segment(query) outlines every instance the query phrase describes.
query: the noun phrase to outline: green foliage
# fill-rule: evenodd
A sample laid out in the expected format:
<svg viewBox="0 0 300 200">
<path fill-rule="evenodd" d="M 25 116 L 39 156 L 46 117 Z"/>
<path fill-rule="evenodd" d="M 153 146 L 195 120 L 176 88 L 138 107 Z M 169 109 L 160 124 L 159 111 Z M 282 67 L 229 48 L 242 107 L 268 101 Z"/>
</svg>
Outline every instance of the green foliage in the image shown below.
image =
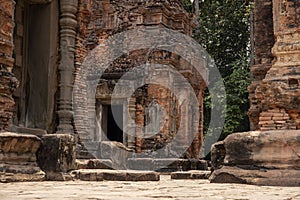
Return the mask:
<svg viewBox="0 0 300 200">
<path fill-rule="evenodd" d="M 248 92 L 247 88 L 251 81 L 250 77 L 249 62 L 246 56 L 241 58 L 234 62 L 232 65 L 233 72 L 228 76 L 224 78 L 224 82 L 226 90 L 227 107 L 226 112 L 225 125 L 223 131 L 222 139 L 229 134 L 238 131 L 247 131 L 249 128 L 248 121 L 247 112 L 249 108 L 248 96 Z"/>
<path fill-rule="evenodd" d="M 249 61 L 248 57 L 244 56 L 239 59 L 230 65 L 233 71 L 230 75 L 215 83 L 211 90 L 212 91 L 207 91 L 204 101 L 205 113 L 204 125 L 206 135 L 209 131 L 212 138 L 212 134 L 217 130 L 208 129 L 210 121 L 210 115 L 211 109 L 218 109 L 217 112 L 225 118 L 225 123 L 219 140 L 223 140 L 226 136 L 234 132 L 240 132 L 249 130 L 249 124 L 247 114 L 249 107 L 248 92 L 247 87 L 251 82 L 249 65 Z M 222 83 L 224 84 L 226 92 L 226 97 L 214 97 L 214 95 L 219 94 L 215 91 L 222 89 Z M 218 110 L 219 108 L 216 107 L 217 104 L 222 105 L 226 105 L 226 110 Z M 212 98 L 218 101 L 216 102 L 212 102 Z M 221 122 L 213 122 L 217 124 Z M 220 126 L 223 124 L 219 124 Z"/>
<path fill-rule="evenodd" d="M 213 137 L 212 133 L 217 130 L 208 129 L 210 118 L 210 112 L 213 107 L 218 112 L 225 117 L 225 123 L 220 140 L 224 139 L 227 135 L 236 132 L 249 130 L 249 124 L 247 114 L 249 108 L 248 93 L 247 88 L 251 81 L 250 76 L 249 62 L 250 54 L 249 40 L 250 36 L 250 26 L 249 21 L 251 10 L 253 6 L 250 0 L 199 0 L 199 12 L 198 25 L 194 32 L 193 38 L 200 43 L 214 59 L 223 79 L 222 81 L 225 86 L 226 94 L 226 101 L 224 97 L 212 98 L 212 95 L 216 94 L 215 90 L 220 90 L 222 84 L 220 81 L 212 84 L 214 84 L 210 91 L 207 91 L 204 102 L 205 112 L 205 116 L 204 123 L 207 136 Z M 185 8 L 189 12 L 194 12 L 194 7 L 190 0 L 181 0 Z M 219 104 L 226 105 L 226 111 L 219 110 L 215 106 L 215 102 L 212 102 L 211 99 L 217 99 Z M 222 122 L 213 122 L 216 124 Z"/>
<path fill-rule="evenodd" d="M 194 34 L 194 38 L 207 50 L 214 59 L 222 75 L 226 76 L 230 75 L 233 71 L 231 64 L 237 60 L 248 51 L 248 43 L 250 35 L 249 30 L 249 5 L 248 0 L 201 0 L 199 6 L 200 10 L 199 17 L 199 25 Z"/>
<path fill-rule="evenodd" d="M 226 116 L 225 123 L 220 140 L 224 139 L 227 135 L 237 131 L 245 131 L 249 130 L 247 112 L 249 107 L 247 86 L 251 83 L 249 65 L 250 50 L 249 45 L 250 31 L 249 18 L 251 9 L 251 5 L 248 0 L 200 0 L 199 10 L 199 23 L 197 28 L 194 33 L 194 37 L 207 51 L 213 58 L 222 76 L 226 91 L 227 103 L 223 98 L 219 98 L 219 103 L 226 104 L 227 107 L 225 112 L 219 111 L 221 115 Z M 214 90 L 220 89 L 220 82 L 216 82 L 205 98 L 205 127 L 207 133 L 210 117 L 210 111 L 214 104 L 211 100 L 211 95 L 214 95 Z"/>
</svg>

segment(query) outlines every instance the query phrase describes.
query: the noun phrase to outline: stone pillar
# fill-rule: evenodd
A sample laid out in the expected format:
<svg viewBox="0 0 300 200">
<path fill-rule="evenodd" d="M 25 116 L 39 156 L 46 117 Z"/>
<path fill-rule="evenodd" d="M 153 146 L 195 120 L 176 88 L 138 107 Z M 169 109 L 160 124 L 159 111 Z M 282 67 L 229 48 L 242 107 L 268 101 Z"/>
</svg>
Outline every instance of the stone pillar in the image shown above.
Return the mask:
<svg viewBox="0 0 300 200">
<path fill-rule="evenodd" d="M 135 143 L 134 138 L 135 140 L 135 135 L 136 129 L 135 131 L 136 124 L 134 123 L 130 123 L 127 132 L 128 130 L 128 148 L 133 149 L 135 149 Z M 130 98 L 128 107 L 129 109 L 129 120 L 135 122 L 136 116 L 135 117 L 136 109 L 136 105 L 135 107 L 136 101 L 136 99 L 134 98 Z"/>
<path fill-rule="evenodd" d="M 204 133 L 203 135 L 204 129 L 204 90 L 205 86 L 203 86 L 200 90 L 199 95 L 198 93 L 199 110 L 199 130 L 198 128 L 199 133 L 199 137 L 200 145 L 199 154 L 198 154 L 201 159 L 205 157 L 207 155 L 204 155 Z"/>
<path fill-rule="evenodd" d="M 194 112 L 199 110 L 193 106 L 191 109 L 192 114 L 191 112 L 190 114 L 192 118 L 192 130 L 194 135 L 194 139 L 192 145 L 192 158 L 199 158 L 199 154 L 200 144 L 201 143 L 200 139 L 200 133 L 198 127 L 199 129 L 199 113 Z"/>
<path fill-rule="evenodd" d="M 176 147 L 180 153 L 183 150 L 188 148 L 188 149 L 185 156 L 190 158 L 191 156 L 192 146 L 190 146 L 191 142 L 191 136 L 189 130 L 191 130 L 189 126 L 189 113 L 189 99 L 185 97 L 189 97 L 190 94 L 188 85 L 185 84 L 187 83 L 181 83 L 176 85 L 175 86 L 175 94 L 180 94 L 178 95 L 179 105 L 179 113 L 180 117 L 177 123 L 177 125 L 179 128 L 176 135 L 177 141 L 176 139 L 177 147 Z"/>
<path fill-rule="evenodd" d="M 192 111 L 191 115 L 193 116 L 193 126 L 192 124 L 194 134 L 193 147 L 193 156 L 191 157 L 198 159 L 198 158 L 202 158 L 204 157 L 202 147 L 203 149 L 203 92 L 202 88 L 199 92 L 198 97 L 199 108 L 192 107 Z"/>
<path fill-rule="evenodd" d="M 13 35 L 14 23 L 13 18 L 14 16 L 15 2 L 11 0 L 9 1 L 0 1 L 0 130 L 9 130 L 12 124 L 12 120 L 14 107 L 14 101 L 12 97 L 12 94 L 15 88 L 17 87 L 18 83 L 12 72 L 12 70 L 14 63 L 14 59 L 12 58 L 13 48 L 14 47 L 13 42 Z"/>
<path fill-rule="evenodd" d="M 139 103 L 137 104 L 136 105 L 136 153 L 140 153 L 142 152 L 143 136 L 144 118 L 144 106 Z"/>
<path fill-rule="evenodd" d="M 99 81 L 97 79 L 95 80 L 88 80 L 87 83 L 87 95 L 90 97 L 95 97 L 93 98 L 88 98 L 87 101 L 88 117 L 89 125 L 88 134 L 88 140 L 91 141 L 95 141 L 96 137 L 97 137 L 96 134 L 95 129 L 96 131 L 96 97 L 96 90 L 93 88 L 96 88 Z M 83 139 L 87 139 L 87 138 L 81 138 Z"/>
<path fill-rule="evenodd" d="M 59 82 L 59 91 L 58 108 L 58 112 L 59 124 L 57 128 L 57 132 L 62 133 L 73 133 L 72 119 L 73 117 L 73 105 L 72 101 L 73 83 L 74 63 L 75 43 L 76 29 L 77 23 L 75 14 L 77 13 L 78 0 L 60 0 L 60 11 L 61 15 L 60 22 L 60 52 L 59 73 L 60 77 Z"/>
</svg>

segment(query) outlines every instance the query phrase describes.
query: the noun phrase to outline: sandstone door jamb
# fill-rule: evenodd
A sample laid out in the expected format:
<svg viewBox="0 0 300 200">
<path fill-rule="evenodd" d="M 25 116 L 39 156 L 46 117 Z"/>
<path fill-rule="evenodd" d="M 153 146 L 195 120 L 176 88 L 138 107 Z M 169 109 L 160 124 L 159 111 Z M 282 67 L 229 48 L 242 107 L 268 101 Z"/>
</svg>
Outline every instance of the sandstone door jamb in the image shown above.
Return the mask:
<svg viewBox="0 0 300 200">
<path fill-rule="evenodd" d="M 73 115 L 73 104 L 72 100 L 73 88 L 74 76 L 73 78 L 74 68 L 75 40 L 77 23 L 76 16 L 78 5 L 78 0 L 60 0 L 60 51 L 59 74 L 59 89 L 58 110 L 57 112 L 59 120 L 59 124 L 57 128 L 57 133 L 73 133 L 73 127 L 72 123 Z"/>
</svg>

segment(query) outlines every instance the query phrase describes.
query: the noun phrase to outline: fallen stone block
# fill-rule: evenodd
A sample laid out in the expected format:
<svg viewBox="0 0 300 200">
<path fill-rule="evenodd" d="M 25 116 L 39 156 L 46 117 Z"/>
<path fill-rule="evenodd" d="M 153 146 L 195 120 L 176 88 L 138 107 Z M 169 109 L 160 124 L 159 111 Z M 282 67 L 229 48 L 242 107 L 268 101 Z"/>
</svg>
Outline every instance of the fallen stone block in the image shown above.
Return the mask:
<svg viewBox="0 0 300 200">
<path fill-rule="evenodd" d="M 69 134 L 49 134 L 42 137 L 42 143 L 41 147 L 38 152 L 38 163 L 42 170 L 46 172 L 46 176 L 47 180 L 55 180 L 59 181 L 70 180 L 70 176 L 66 173 L 71 170 L 76 169 L 75 158 L 76 160 L 76 140 L 74 136 Z"/>
<path fill-rule="evenodd" d="M 230 135 L 223 141 L 216 143 L 212 148 L 212 166 L 214 171 L 210 179 L 211 182 L 218 183 L 245 183 L 261 185 L 297 186 L 299 186 L 300 180 L 300 131 L 294 130 L 280 130 L 276 131 L 255 131 L 243 133 L 237 133 Z"/>
<path fill-rule="evenodd" d="M 70 174 L 63 172 L 58 172 L 48 171 L 46 174 L 46 180 L 51 181 L 69 181 L 73 180 L 72 176 Z"/>
<path fill-rule="evenodd" d="M 196 170 L 192 170 L 190 171 L 173 172 L 171 174 L 171 179 L 208 179 L 211 174 L 211 171 L 204 171 Z"/>
<path fill-rule="evenodd" d="M 229 183 L 252 184 L 257 185 L 280 186 L 300 186 L 300 170 L 294 170 L 288 169 L 290 170 L 270 169 L 271 170 L 265 169 L 257 169 L 259 170 L 251 169 L 245 169 L 237 167 L 233 167 L 225 166 L 218 170 L 214 171 L 210 178 L 211 183 Z"/>
</svg>

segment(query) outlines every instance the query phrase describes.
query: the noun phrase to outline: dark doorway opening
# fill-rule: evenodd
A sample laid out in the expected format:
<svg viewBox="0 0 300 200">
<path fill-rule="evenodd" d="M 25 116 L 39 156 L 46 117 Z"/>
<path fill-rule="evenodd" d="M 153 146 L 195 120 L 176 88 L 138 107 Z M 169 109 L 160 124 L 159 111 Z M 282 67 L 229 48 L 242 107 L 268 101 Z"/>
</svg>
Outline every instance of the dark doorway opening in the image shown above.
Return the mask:
<svg viewBox="0 0 300 200">
<path fill-rule="evenodd" d="M 20 82 L 20 86 L 14 94 L 16 105 L 16 115 L 14 119 L 14 125 L 22 129 L 16 131 L 27 131 L 31 132 L 32 129 L 40 130 L 38 129 L 46 130 L 50 133 L 55 132 L 55 121 L 57 82 L 57 65 L 58 51 L 59 15 L 59 1 L 50 1 L 46 4 L 40 1 L 17 0 L 16 3 L 14 41 L 15 48 L 14 51 L 15 63 L 14 72 Z"/>
<path fill-rule="evenodd" d="M 107 129 L 106 133 L 107 137 L 110 141 L 116 141 L 122 143 L 123 143 L 123 129 L 122 131 L 123 123 L 123 106 L 121 105 L 106 105 L 107 113 Z"/>
</svg>

